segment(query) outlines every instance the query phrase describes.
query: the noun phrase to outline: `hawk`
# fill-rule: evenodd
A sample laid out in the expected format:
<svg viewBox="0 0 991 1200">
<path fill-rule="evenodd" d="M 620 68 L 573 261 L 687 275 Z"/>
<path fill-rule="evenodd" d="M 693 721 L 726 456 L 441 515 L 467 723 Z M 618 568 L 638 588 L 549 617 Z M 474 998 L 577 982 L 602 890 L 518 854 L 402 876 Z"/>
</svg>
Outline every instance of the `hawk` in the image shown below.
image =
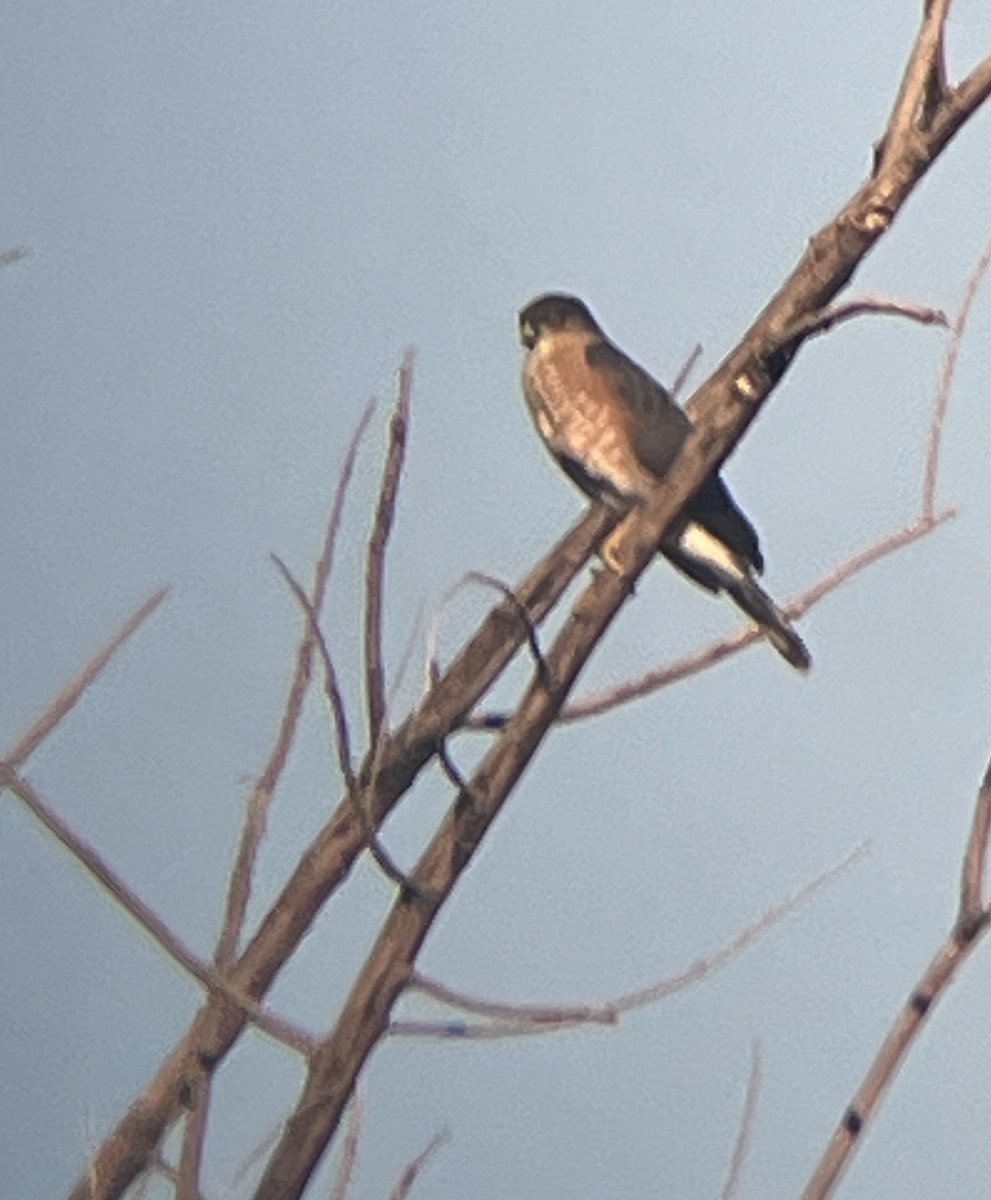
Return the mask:
<svg viewBox="0 0 991 1200">
<path fill-rule="evenodd" d="M 666 477 L 692 427 L 690 419 L 658 382 L 607 338 L 582 300 L 564 294 L 547 294 L 532 301 L 519 314 L 520 339 L 527 351 L 523 367 L 523 388 L 528 406 L 542 440 L 563 470 L 587 495 L 625 511 L 649 499 L 658 481 Z M 797 670 L 808 670 L 812 660 L 804 643 L 757 580 L 764 564 L 756 532 L 717 472 L 707 478 L 666 534 L 659 551 L 690 579 L 711 592 L 725 592 L 760 629 L 780 655 Z"/>
</svg>

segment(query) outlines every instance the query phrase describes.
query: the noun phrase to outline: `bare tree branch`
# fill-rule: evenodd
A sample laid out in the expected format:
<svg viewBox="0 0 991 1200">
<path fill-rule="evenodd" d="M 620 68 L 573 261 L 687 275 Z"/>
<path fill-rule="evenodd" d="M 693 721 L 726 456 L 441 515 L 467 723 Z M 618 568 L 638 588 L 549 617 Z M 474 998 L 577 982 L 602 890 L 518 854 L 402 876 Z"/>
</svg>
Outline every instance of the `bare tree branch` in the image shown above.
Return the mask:
<svg viewBox="0 0 991 1200">
<path fill-rule="evenodd" d="M 208 1077 L 203 1083 L 197 1095 L 191 1099 L 184 1126 L 175 1193 L 176 1200 L 201 1200 L 200 1182 L 212 1083 Z"/>
<path fill-rule="evenodd" d="M 982 66 L 934 107 L 930 128 L 916 131 L 908 148 L 890 137 L 880 166 L 833 221 L 811 239 L 805 256 L 738 345 L 689 403 L 695 429 L 653 503 L 624 522 L 613 548 L 624 574 L 602 571 L 579 598 L 555 645 L 545 653 L 549 679 L 534 679 L 515 714 L 453 806 L 410 877 L 421 893 L 399 895 L 332 1033 L 312 1055 L 305 1086 L 256 1192 L 264 1200 L 296 1200 L 335 1130 L 362 1065 L 388 1027 L 392 1007 L 409 980 L 415 957 L 437 913 L 553 721 L 593 648 L 629 594 L 668 525 L 700 483 L 728 455 L 786 371 L 799 345 L 781 349 L 782 336 L 810 313 L 829 306 L 941 152 L 991 88 L 991 70 Z M 358 778 L 372 822 L 382 821 L 451 731 L 459 726 L 524 640 L 514 609 L 503 601 L 422 702 L 395 732 L 376 739 Z M 215 1067 L 243 1028 L 244 1015 L 227 1001 L 212 996 L 150 1086 L 102 1146 L 73 1196 L 112 1200 L 143 1167 L 175 1115 L 183 1087 Z M 301 859 L 288 884 L 231 970 L 231 981 L 254 997 L 263 994 L 365 842 L 360 824 L 347 797 Z M 516 594 L 535 623 L 546 613 L 545 601 L 561 593 L 616 517 L 592 511 L 553 557 Z M 381 697 L 381 655 L 371 654 L 365 665 L 379 663 L 380 678 L 369 694 Z M 385 705 L 380 703 L 375 727 L 381 728 Z"/>
<path fill-rule="evenodd" d="M 867 1074 L 843 1116 L 803 1194 L 803 1200 L 823 1200 L 833 1194 L 841 1176 L 861 1142 L 865 1127 L 875 1114 L 926 1020 L 986 931 L 991 920 L 991 912 L 984 897 L 991 819 L 991 765 L 989 761 L 977 797 L 971 830 L 963 860 L 958 913 L 952 929 L 900 1011 Z"/>
<path fill-rule="evenodd" d="M 687 383 L 702 355 L 703 350 L 701 344 L 697 343 L 679 370 L 670 388 L 670 395 L 676 399 Z"/>
<path fill-rule="evenodd" d="M 739 1127 L 728 1174 L 722 1193 L 722 1200 L 735 1200 L 739 1192 L 743 1172 L 749 1153 L 756 1121 L 756 1115 L 762 1081 L 762 1057 L 760 1040 L 755 1039 L 752 1045 L 751 1066 Z"/>
<path fill-rule="evenodd" d="M 351 1104 L 350 1115 L 346 1130 L 340 1161 L 329 1200 L 346 1200 L 357 1160 L 358 1147 L 364 1122 L 365 1108 L 365 1096 L 363 1086 L 359 1083 L 355 1088 Z"/>
<path fill-rule="evenodd" d="M 951 334 L 945 355 L 931 420 L 922 491 L 922 516 L 932 518 L 934 512 L 944 424 L 951 394 L 960 350 L 973 305 L 991 265 L 991 242 L 989 242 L 968 277 L 963 300 L 951 326 Z"/>
<path fill-rule="evenodd" d="M 565 707 L 559 716 L 561 722 L 577 721 L 600 714 L 674 684 L 720 662 L 762 639 L 761 632 L 752 626 L 740 626 L 736 630 L 681 657 L 651 670 L 636 678 L 585 694 Z M 798 618 L 853 577 L 877 562 L 925 536 L 956 515 L 955 510 L 948 510 L 929 519 L 920 518 L 858 552 L 839 564 L 809 588 L 784 606 L 784 612 L 791 618 Z M 489 729 L 493 720 L 503 719 L 500 714 L 482 714 L 471 722 L 472 728 Z"/>
<path fill-rule="evenodd" d="M 144 622 L 158 607 L 168 595 L 169 588 L 162 588 L 149 597 L 124 623 L 113 637 L 80 673 L 70 680 L 49 707 L 23 735 L 9 752 L 4 761 L 13 769 L 18 769 L 73 708 L 88 688 L 99 676 L 119 649 L 132 637 Z"/>
<path fill-rule="evenodd" d="M 367 552 L 365 608 L 365 660 L 369 746 L 377 745 L 386 711 L 382 635 L 385 552 L 392 528 L 405 454 L 411 402 L 413 371 L 413 352 L 408 349 L 399 372 L 397 401 L 390 424 L 390 440 L 381 482 L 378 504 Z"/>
<path fill-rule="evenodd" d="M 358 788 L 351 761 L 350 742 L 347 719 L 337 675 L 326 642 L 311 605 L 300 585 L 277 556 L 271 555 L 274 561 L 306 614 L 323 663 L 325 684 L 324 691 L 332 714 L 336 737 L 339 769 L 363 827 L 366 847 L 383 874 L 392 882 L 403 888 L 409 888 L 413 886 L 381 842 L 370 817 L 364 807 L 362 790 Z"/>
<path fill-rule="evenodd" d="M 524 641 L 516 606 L 504 601 L 496 606 L 417 708 L 394 733 L 384 740 L 371 790 L 367 768 L 358 782 L 369 794 L 367 809 L 377 827 L 436 753 L 444 737 L 463 724 L 468 712 L 505 668 Z M 170 1125 L 181 1112 L 180 1094 L 217 1066 L 242 1031 L 246 1019 L 240 1008 L 214 996 L 198 1015 L 188 1032 L 166 1059 L 144 1094 L 135 1102 L 97 1152 L 72 1194 L 72 1200 L 115 1200 L 146 1165 Z M 363 828 L 347 795 L 312 842 L 257 931 L 230 971 L 229 982 L 255 999 L 263 996 L 286 959 L 291 955 L 326 900 L 342 882 L 365 844 Z M 555 604 L 616 520 L 616 515 L 597 508 L 586 513 L 515 590 L 517 601 L 525 606 L 532 622 L 538 623 Z"/>
<path fill-rule="evenodd" d="M 389 1200 L 406 1200 L 418 1176 L 427 1165 L 437 1151 L 450 1137 L 448 1130 L 444 1129 L 436 1134 L 421 1153 L 414 1158 L 404 1169 L 397 1183 L 390 1193 Z"/>
<path fill-rule="evenodd" d="M 10 790 L 49 832 L 153 939 L 169 957 L 211 992 L 219 994 L 239 1008 L 252 1022 L 278 1040 L 305 1054 L 312 1050 L 312 1039 L 283 1020 L 263 1010 L 252 1000 L 197 957 L 152 909 L 142 900 L 86 841 L 78 835 L 53 810 L 30 783 L 4 762 L 0 762 L 0 789 Z"/>
<path fill-rule="evenodd" d="M 914 303 L 884 297 L 868 296 L 831 306 L 810 314 L 785 333 L 783 340 L 786 344 L 794 339 L 802 340 L 830 331 L 838 325 L 863 315 L 885 315 L 900 316 L 920 324 L 947 327 L 949 323 L 947 316 L 942 310 Z"/>
<path fill-rule="evenodd" d="M 222 929 L 215 953 L 215 961 L 222 966 L 228 965 L 235 955 L 244 925 L 258 853 L 267 828 L 267 817 L 273 794 L 284 769 L 294 741 L 311 675 L 314 642 L 313 629 L 308 622 L 300 638 L 293 677 L 279 729 L 269 758 L 254 787 L 247 803 L 240 841 L 229 883 Z M 344 505 L 359 448 L 375 408 L 374 401 L 366 406 L 353 433 L 342 464 L 326 527 L 322 549 L 314 573 L 313 596 L 310 606 L 318 621 L 331 572 Z"/>
<path fill-rule="evenodd" d="M 437 604 L 429 625 L 427 642 L 428 646 L 427 678 L 432 684 L 440 677 L 440 669 L 436 658 L 437 632 L 440 614 L 456 595 L 468 585 L 476 584 L 499 592 L 517 613 L 525 633 L 526 641 L 537 670 L 543 672 L 547 669 L 543 656 L 535 623 L 530 618 L 524 606 L 509 586 L 491 574 L 474 570 L 465 573 L 457 582 L 447 589 Z"/>
<path fill-rule="evenodd" d="M 336 670 L 314 608 L 302 587 L 282 560 L 275 553 L 270 556 L 306 617 L 308 628 L 307 636 L 316 647 L 322 661 L 324 678 L 324 692 L 331 715 L 334 728 L 338 767 L 347 789 L 353 789 L 355 785 L 355 773 L 352 760 L 349 725 L 341 687 Z"/>
<path fill-rule="evenodd" d="M 942 63 L 944 26 L 953 0 L 926 0 L 923 24 L 910 57 L 888 125 L 879 169 L 883 169 L 892 159 L 904 155 L 910 148 L 913 132 L 919 128 L 919 123 L 924 111 L 931 115 L 938 111 L 939 101 L 933 93 L 932 81 L 945 72 Z"/>
<path fill-rule="evenodd" d="M 866 854 L 868 847 L 865 842 L 843 860 L 804 885 L 791 896 L 769 909 L 729 941 L 710 954 L 699 958 L 677 974 L 601 1003 L 558 1006 L 501 1003 L 466 995 L 414 970 L 407 989 L 418 991 L 441 1003 L 480 1015 L 497 1024 L 484 1026 L 420 1021 L 395 1021 L 388 1030 L 391 1036 L 492 1037 L 519 1036 L 524 1033 L 544 1033 L 583 1024 L 614 1025 L 626 1013 L 652 1005 L 710 977 L 739 957 L 780 922 L 805 904 L 819 891 L 828 886 Z"/>
</svg>

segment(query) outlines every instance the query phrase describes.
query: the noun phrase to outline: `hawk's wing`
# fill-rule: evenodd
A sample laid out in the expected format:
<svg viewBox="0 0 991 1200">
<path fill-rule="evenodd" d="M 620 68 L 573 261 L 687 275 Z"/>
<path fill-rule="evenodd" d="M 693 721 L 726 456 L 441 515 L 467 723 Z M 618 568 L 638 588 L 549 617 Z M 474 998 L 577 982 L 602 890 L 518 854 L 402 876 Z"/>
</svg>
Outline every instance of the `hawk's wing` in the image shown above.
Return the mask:
<svg viewBox="0 0 991 1200">
<path fill-rule="evenodd" d="M 599 372 L 607 379 L 612 394 L 621 402 L 634 453 L 641 464 L 657 478 L 663 478 L 673 463 L 692 426 L 688 416 L 674 402 L 667 391 L 646 371 L 606 339 L 589 345 L 585 354 L 590 367 Z"/>
<path fill-rule="evenodd" d="M 607 377 L 612 392 L 623 405 L 633 450 L 639 462 L 658 479 L 664 478 L 692 428 L 691 420 L 658 381 L 610 342 L 603 340 L 589 346 L 586 353 L 589 365 Z M 685 516 L 700 525 L 758 572 L 764 568 L 756 531 L 734 501 L 728 489 L 717 473 L 709 477 L 686 507 Z M 708 571 L 690 571 L 686 556 L 678 555 L 678 565 L 704 586 L 713 587 Z"/>
<path fill-rule="evenodd" d="M 742 558 L 758 573 L 762 572 L 764 565 L 757 534 L 749 520 L 737 505 L 725 483 L 717 473 L 709 477 L 689 503 L 686 510 L 691 519 L 701 525 Z"/>
</svg>

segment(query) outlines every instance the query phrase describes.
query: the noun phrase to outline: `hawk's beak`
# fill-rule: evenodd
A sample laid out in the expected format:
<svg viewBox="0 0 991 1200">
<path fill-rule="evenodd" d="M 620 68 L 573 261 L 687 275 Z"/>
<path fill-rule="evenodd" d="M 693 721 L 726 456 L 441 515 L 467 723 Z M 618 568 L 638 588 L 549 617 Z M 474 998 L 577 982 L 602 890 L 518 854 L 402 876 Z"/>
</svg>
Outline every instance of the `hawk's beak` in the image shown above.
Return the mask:
<svg viewBox="0 0 991 1200">
<path fill-rule="evenodd" d="M 520 325 L 520 334 L 521 340 L 524 346 L 529 349 L 533 347 L 537 339 L 536 331 L 533 325 L 528 321 L 523 321 Z"/>
</svg>

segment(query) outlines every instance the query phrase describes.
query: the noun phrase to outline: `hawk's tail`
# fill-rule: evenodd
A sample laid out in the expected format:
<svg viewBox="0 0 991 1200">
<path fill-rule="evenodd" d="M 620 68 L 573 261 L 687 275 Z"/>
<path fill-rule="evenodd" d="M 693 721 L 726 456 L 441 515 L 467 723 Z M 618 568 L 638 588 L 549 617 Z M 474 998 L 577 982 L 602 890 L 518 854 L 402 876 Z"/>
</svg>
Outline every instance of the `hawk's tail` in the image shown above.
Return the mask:
<svg viewBox="0 0 991 1200">
<path fill-rule="evenodd" d="M 802 671 L 808 670 L 812 662 L 811 656 L 805 644 L 772 600 L 749 573 L 724 583 L 725 589 L 740 609 L 760 626 L 762 632 L 777 652 L 793 667 Z"/>
</svg>

